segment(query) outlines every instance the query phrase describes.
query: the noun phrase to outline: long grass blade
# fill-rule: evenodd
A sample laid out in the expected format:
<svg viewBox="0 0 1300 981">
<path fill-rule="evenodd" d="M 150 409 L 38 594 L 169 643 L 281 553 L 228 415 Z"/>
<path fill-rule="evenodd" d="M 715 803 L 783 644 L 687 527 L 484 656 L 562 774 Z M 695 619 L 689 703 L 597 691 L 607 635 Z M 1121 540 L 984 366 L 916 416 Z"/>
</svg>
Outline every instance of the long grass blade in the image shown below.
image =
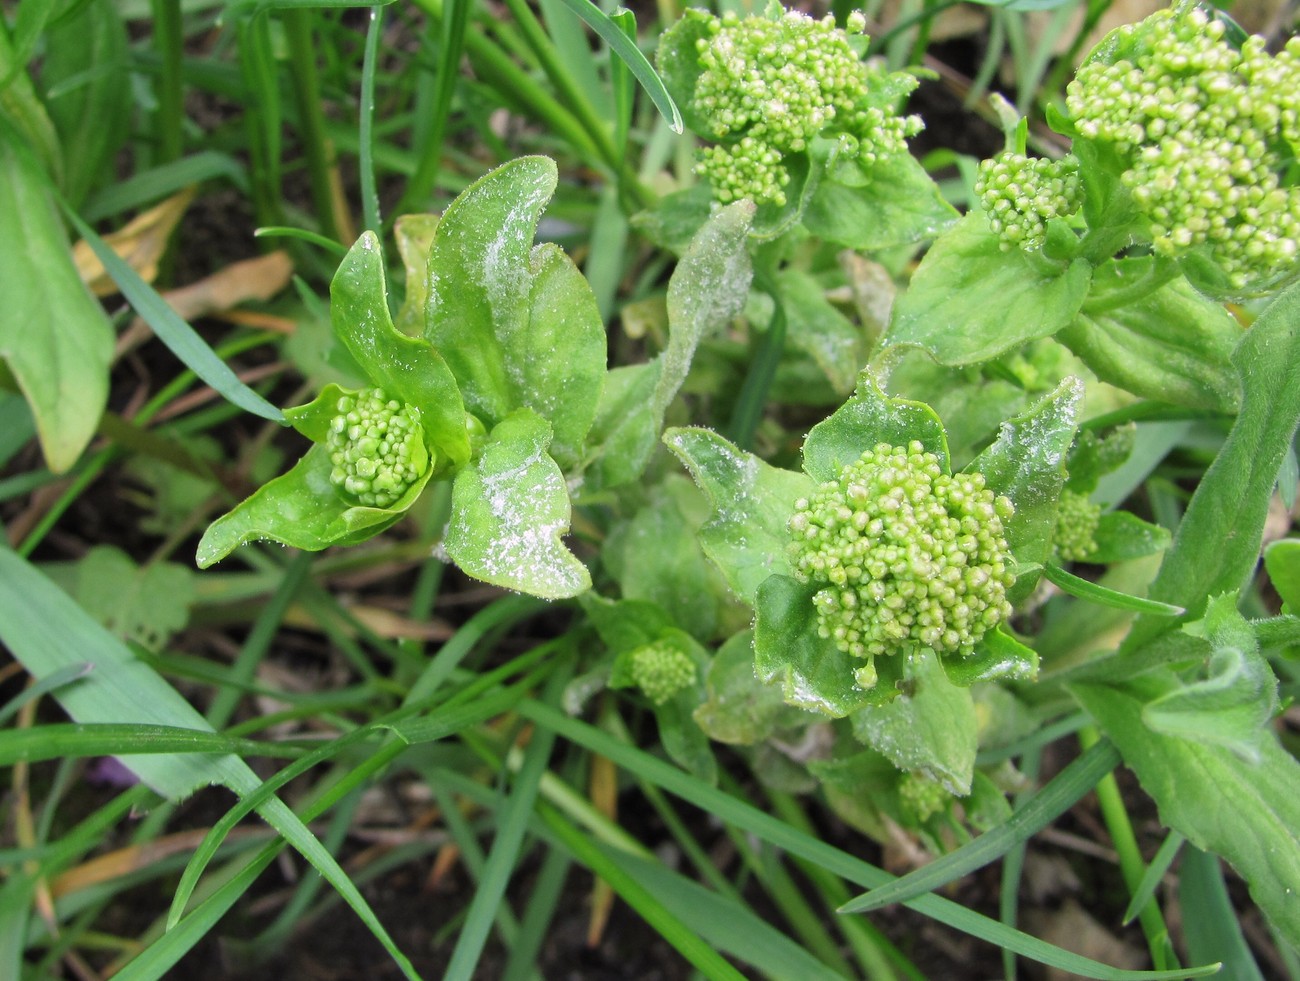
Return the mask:
<svg viewBox="0 0 1300 981">
<path fill-rule="evenodd" d="M 1109 742 L 1100 741 L 1071 763 L 1002 824 L 937 860 L 854 899 L 840 908 L 841 913 L 865 912 L 923 895 L 994 861 L 1047 825 L 1080 799 L 1120 762 L 1118 751 Z"/>
<path fill-rule="evenodd" d="M 798 832 L 780 820 L 736 799 L 667 763 L 612 737 L 600 730 L 531 700 L 519 705 L 519 712 L 576 744 L 609 757 L 615 763 L 687 801 L 791 853 L 807 859 L 858 885 L 873 889 L 892 880 L 887 872 L 809 835 Z M 1100 981 L 1162 981 L 1209 976 L 1218 970 L 1217 964 L 1171 971 L 1138 971 L 1115 968 L 1051 945 L 950 901 L 930 894 L 910 899 L 905 905 L 950 927 L 1039 962 Z"/>
<path fill-rule="evenodd" d="M 202 339 L 187 322 L 175 313 L 162 297 L 148 284 L 74 212 L 65 206 L 65 212 L 78 233 L 87 243 L 126 298 L 164 344 L 200 378 L 233 403 L 256 415 L 274 422 L 284 423 L 283 413 L 242 382 Z"/>
<path fill-rule="evenodd" d="M 661 79 L 646 57 L 621 28 L 589 0 L 560 0 L 564 5 L 592 28 L 624 62 L 643 87 L 660 113 L 668 120 L 673 131 L 679 134 L 683 133 L 684 125 L 680 112 Z"/>
</svg>

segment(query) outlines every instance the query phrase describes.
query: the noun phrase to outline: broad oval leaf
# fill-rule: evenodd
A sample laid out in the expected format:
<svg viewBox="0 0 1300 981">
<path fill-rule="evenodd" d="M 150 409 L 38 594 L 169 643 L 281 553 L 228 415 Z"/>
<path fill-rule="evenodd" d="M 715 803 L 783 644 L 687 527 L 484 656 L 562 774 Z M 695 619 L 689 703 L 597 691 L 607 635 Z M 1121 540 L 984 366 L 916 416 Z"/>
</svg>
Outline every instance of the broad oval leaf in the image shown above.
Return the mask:
<svg viewBox="0 0 1300 981">
<path fill-rule="evenodd" d="M 587 568 L 560 540 L 569 530 L 571 507 L 564 476 L 547 452 L 551 437 L 550 425 L 530 409 L 518 409 L 493 429 L 480 456 L 457 474 L 453 484 L 452 513 L 445 543 L 446 552 L 464 572 L 485 582 L 548 599 L 574 597 L 592 586 Z"/>
<path fill-rule="evenodd" d="M 41 447 L 51 471 L 63 472 L 73 465 L 93 435 L 107 400 L 109 367 L 114 336 L 111 324 L 78 276 L 64 229 L 51 196 L 49 185 L 14 130 L 0 118 L 0 296 L 4 296 L 5 314 L 0 319 L 0 362 L 7 366 L 31 407 Z"/>
<path fill-rule="evenodd" d="M 822 482 L 836 479 L 843 468 L 859 460 L 863 453 L 881 443 L 905 448 L 911 440 L 920 441 L 926 450 L 939 457 L 940 465 L 946 469 L 949 463 L 947 441 L 942 423 L 932 409 L 923 403 L 884 395 L 872 374 L 865 370 L 859 377 L 857 391 L 833 414 L 810 431 L 803 447 L 804 469 L 815 481 Z"/>
<path fill-rule="evenodd" d="M 1090 265 L 1081 258 L 1059 268 L 1045 262 L 1041 265 L 1019 250 L 1002 251 L 1000 239 L 990 231 L 983 215 L 974 211 L 935 241 L 915 272 L 907 290 L 898 298 L 885 342 L 892 346 L 912 345 L 921 348 L 942 365 L 957 366 L 986 361 L 1027 342 L 1053 334 L 1071 322 L 1087 295 L 1091 276 Z"/>
<path fill-rule="evenodd" d="M 793 514 L 795 501 L 812 493 L 814 485 L 806 475 L 775 468 L 709 430 L 694 428 L 669 429 L 664 435 L 664 443 L 681 460 L 710 501 L 714 513 L 700 529 L 699 538 L 705 552 L 721 570 L 731 588 L 743 600 L 754 606 L 760 585 L 771 575 L 791 573 L 787 551 L 791 538 L 787 523 Z"/>
<path fill-rule="evenodd" d="M 531 288 L 530 257 L 538 221 L 557 184 L 555 163 L 544 157 L 524 157 L 503 165 L 474 182 L 453 201 L 440 220 L 429 256 L 426 335 L 450 365 L 467 407 L 491 428 L 521 404 L 516 399 L 510 374 L 511 360 L 505 338 L 519 335 L 527 320 Z"/>
<path fill-rule="evenodd" d="M 464 464 L 471 456 L 464 411 L 457 381 L 446 361 L 428 342 L 402 334 L 394 325 L 388 310 L 385 269 L 380 244 L 373 232 L 367 231 L 360 237 L 339 266 L 331 283 L 331 318 L 334 332 L 373 385 L 420 410 L 426 443 L 456 464 Z"/>
</svg>

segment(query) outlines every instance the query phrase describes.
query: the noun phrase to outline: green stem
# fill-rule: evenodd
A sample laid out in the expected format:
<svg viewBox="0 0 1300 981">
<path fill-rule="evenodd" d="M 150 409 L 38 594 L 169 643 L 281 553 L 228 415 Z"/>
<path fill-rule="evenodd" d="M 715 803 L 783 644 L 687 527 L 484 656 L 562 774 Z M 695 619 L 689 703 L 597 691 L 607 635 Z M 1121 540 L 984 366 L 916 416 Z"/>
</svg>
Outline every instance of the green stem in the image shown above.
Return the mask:
<svg viewBox="0 0 1300 981">
<path fill-rule="evenodd" d="M 1121 872 L 1130 894 L 1140 887 L 1146 871 L 1134 831 L 1114 774 L 1110 773 L 1101 779 L 1095 789 L 1103 818 L 1119 858 Z M 1165 963 L 1169 955 L 1168 928 L 1156 903 L 1153 899 L 1144 905 L 1138 917 L 1157 971 L 1178 966 Z M 1094 725 L 1079 730 L 1078 739 L 1081 747 L 1087 750 L 1100 741 L 1100 734 Z"/>
<path fill-rule="evenodd" d="M 774 303 L 774 312 L 767 330 L 759 338 L 746 378 L 734 409 L 729 428 L 730 439 L 741 449 L 748 449 L 751 445 L 763 413 L 776 372 L 784 352 L 786 332 L 786 315 L 773 281 L 765 274 L 755 271 L 755 284 L 771 296 Z"/>
<path fill-rule="evenodd" d="M 182 84 L 183 34 L 180 0 L 152 0 L 153 23 L 152 28 L 160 60 L 157 90 L 156 136 L 157 164 L 169 163 L 180 158 L 182 151 L 183 92 Z"/>
<path fill-rule="evenodd" d="M 337 181 L 335 152 L 327 135 L 317 68 L 315 42 L 312 26 L 313 12 L 303 8 L 289 8 L 281 12 L 289 51 L 292 81 L 299 112 L 300 136 L 306 160 L 313 203 L 321 229 L 327 235 L 339 241 L 346 241 L 352 238 L 346 227 L 351 223 L 336 205 L 335 188 Z"/>
<path fill-rule="evenodd" d="M 431 21 L 430 33 L 438 27 L 438 66 L 431 101 L 431 109 L 425 117 L 426 122 L 423 138 L 417 144 L 417 168 L 394 212 L 399 215 L 421 207 L 431 194 L 441 165 L 442 149 L 452 100 L 459 77 L 459 64 L 465 45 L 470 0 L 448 0 L 450 15 Z"/>
<path fill-rule="evenodd" d="M 1181 275 L 1178 265 L 1171 259 L 1158 256 L 1144 274 L 1129 285 L 1089 296 L 1082 306 L 1083 313 L 1096 314 L 1118 309 L 1147 298 L 1162 286 Z"/>
</svg>

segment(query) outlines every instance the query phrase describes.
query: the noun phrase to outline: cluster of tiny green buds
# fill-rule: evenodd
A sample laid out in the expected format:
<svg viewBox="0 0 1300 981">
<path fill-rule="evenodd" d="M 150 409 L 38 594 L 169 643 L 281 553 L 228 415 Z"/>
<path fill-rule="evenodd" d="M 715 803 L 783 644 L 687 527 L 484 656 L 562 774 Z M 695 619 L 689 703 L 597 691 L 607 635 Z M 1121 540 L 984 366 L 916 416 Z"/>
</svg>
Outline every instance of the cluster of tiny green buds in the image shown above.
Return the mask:
<svg viewBox="0 0 1300 981">
<path fill-rule="evenodd" d="M 1077 160 L 1072 157 L 1057 160 L 1029 157 L 1022 154 L 1009 152 L 980 162 L 975 189 L 993 231 L 1001 240 L 1002 250 L 1007 251 L 1014 247 L 1028 252 L 1041 247 L 1046 239 L 1046 221 L 1075 214 L 1084 202 Z"/>
<path fill-rule="evenodd" d="M 1053 550 L 1057 559 L 1065 561 L 1085 561 L 1098 550 L 1095 535 L 1099 525 L 1102 509 L 1100 505 L 1091 503 L 1087 495 L 1065 489 L 1059 499 L 1053 541 Z"/>
<path fill-rule="evenodd" d="M 1015 582 L 1004 527 L 1014 511 L 1011 502 L 987 489 L 982 474 L 945 474 L 938 458 L 914 440 L 904 449 L 881 443 L 843 470 L 838 479 L 822 483 L 811 498 L 797 500 L 790 524 L 795 575 L 803 581 L 826 585 L 814 595 L 819 634 L 842 651 L 868 662 L 854 674 L 861 688 L 876 684 L 875 655 L 910 653 L 924 646 L 941 655 L 969 655 L 985 633 L 1011 614 L 1006 590 Z"/>
<path fill-rule="evenodd" d="M 1111 64 L 1100 58 L 1083 65 L 1067 92 L 1067 109 L 1081 137 L 1110 144 L 1125 163 L 1123 179 L 1137 208 L 1149 222 L 1152 244 L 1158 254 L 1177 258 L 1192 250 L 1206 249 L 1233 289 L 1241 290 L 1291 274 L 1300 258 L 1300 189 L 1288 174 L 1300 147 L 1300 40 L 1293 38 L 1279 55 L 1270 55 L 1259 37 L 1248 38 L 1239 50 L 1224 39 L 1224 23 L 1195 8 L 1163 10 L 1116 33 L 1114 50 L 1132 54 Z"/>
<path fill-rule="evenodd" d="M 909 772 L 904 774 L 898 786 L 900 803 L 904 813 L 911 817 L 918 823 L 923 823 L 946 808 L 952 800 L 952 795 L 945 788 L 935 781 L 917 772 Z"/>
<path fill-rule="evenodd" d="M 708 21 L 708 36 L 698 41 L 701 72 L 694 95 L 695 109 L 708 119 L 714 137 L 726 142 L 703 151 L 697 171 L 709 178 L 718 200 L 724 203 L 742 198 L 784 205 L 790 176 L 783 157 L 806 150 L 811 140 L 820 135 L 847 135 L 845 142 L 864 166 L 906 150 L 906 139 L 922 127 L 918 117 L 902 117 L 869 103 L 869 90 L 882 77 L 862 61 L 849 43 L 849 34 L 862 34 L 866 19 L 857 11 L 848 16 L 848 32 L 837 28 L 831 15 L 819 21 L 794 10 L 775 19 L 761 16 L 740 17 L 730 12 Z M 890 84 L 907 91 L 916 84 L 893 77 Z"/>
<path fill-rule="evenodd" d="M 423 431 L 417 410 L 397 400 L 388 398 L 381 389 L 367 389 L 352 395 L 340 396 L 337 405 L 337 413 L 331 421 L 326 443 L 332 466 L 330 480 L 344 493 L 365 507 L 389 508 L 428 470 L 431 460 L 423 439 Z"/>
<path fill-rule="evenodd" d="M 681 691 L 694 685 L 697 677 L 697 666 L 686 652 L 671 644 L 659 642 L 646 645 L 632 652 L 629 667 L 631 679 L 655 705 L 663 705 Z"/>
</svg>

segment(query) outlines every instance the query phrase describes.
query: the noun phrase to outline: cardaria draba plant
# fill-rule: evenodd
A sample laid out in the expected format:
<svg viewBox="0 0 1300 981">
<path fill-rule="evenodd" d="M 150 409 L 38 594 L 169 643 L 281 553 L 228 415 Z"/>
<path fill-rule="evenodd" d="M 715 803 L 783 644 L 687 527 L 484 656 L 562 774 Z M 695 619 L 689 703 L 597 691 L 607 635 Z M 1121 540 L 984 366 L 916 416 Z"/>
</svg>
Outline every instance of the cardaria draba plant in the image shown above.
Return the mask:
<svg viewBox="0 0 1300 981">
<path fill-rule="evenodd" d="M 1225 37 L 1225 24 L 1197 8 L 1182 4 L 1112 33 L 1083 66 L 1068 87 L 1066 106 L 1076 137 L 1103 144 L 1115 155 L 1134 205 L 1147 223 L 1156 254 L 1179 258 L 1200 249 L 1222 273 L 1230 291 L 1266 287 L 1293 270 L 1300 253 L 1300 188 L 1296 185 L 1293 165 L 1300 142 L 1300 39 L 1292 38 L 1277 56 L 1269 54 L 1261 37 L 1249 37 L 1237 48 Z"/>
<path fill-rule="evenodd" d="M 424 443 L 418 410 L 396 399 L 389 399 L 381 389 L 367 389 L 352 395 L 341 395 L 336 403 L 337 413 L 330 422 L 327 444 L 331 467 L 330 482 L 364 506 L 391 507 L 430 467 L 430 454 Z"/>
<path fill-rule="evenodd" d="M 697 677 L 697 666 L 690 656 L 678 646 L 662 642 L 656 642 L 637 649 L 628 656 L 628 671 L 630 678 L 656 706 L 663 705 L 680 691 L 695 684 Z"/>
<path fill-rule="evenodd" d="M 1019 248 L 1027 251 L 1041 247 L 1046 239 L 1046 222 L 1054 218 L 1063 218 L 1075 214 L 1082 205 L 1083 197 L 1077 161 L 1070 157 L 1060 160 L 1032 158 L 1020 153 L 1009 152 L 981 162 L 974 188 L 993 231 L 1001 238 L 1003 249 Z"/>
<path fill-rule="evenodd" d="M 833 16 L 817 20 L 797 11 L 784 11 L 774 17 L 756 16 L 741 18 L 730 12 L 708 23 L 708 37 L 698 42 L 701 73 L 695 95 L 695 109 L 708 120 L 715 139 L 730 140 L 703 151 L 699 168 L 710 179 L 719 202 L 748 197 L 759 203 L 784 203 L 789 173 L 782 159 L 789 153 L 805 151 L 817 135 L 847 136 L 853 155 L 866 164 L 906 150 L 905 140 L 921 128 L 919 117 L 900 117 L 871 102 L 870 93 L 877 73 L 864 64 L 849 42 L 849 34 L 862 34 L 866 21 L 858 11 L 849 17 L 848 32 L 836 28 Z"/>
<path fill-rule="evenodd" d="M 947 475 L 936 456 L 914 440 L 905 449 L 880 443 L 843 468 L 836 479 L 822 483 L 811 497 L 798 499 L 789 525 L 794 539 L 791 548 L 796 579 L 822 586 L 814 596 L 819 635 L 832 641 L 840 651 L 867 662 L 855 671 L 856 682 L 865 689 L 876 685 L 876 656 L 912 653 L 924 646 L 941 655 L 967 656 L 986 633 L 1011 614 L 1006 590 L 1013 584 L 1012 561 L 1003 526 L 1015 512 L 1010 501 L 988 489 L 981 473 Z"/>
</svg>

